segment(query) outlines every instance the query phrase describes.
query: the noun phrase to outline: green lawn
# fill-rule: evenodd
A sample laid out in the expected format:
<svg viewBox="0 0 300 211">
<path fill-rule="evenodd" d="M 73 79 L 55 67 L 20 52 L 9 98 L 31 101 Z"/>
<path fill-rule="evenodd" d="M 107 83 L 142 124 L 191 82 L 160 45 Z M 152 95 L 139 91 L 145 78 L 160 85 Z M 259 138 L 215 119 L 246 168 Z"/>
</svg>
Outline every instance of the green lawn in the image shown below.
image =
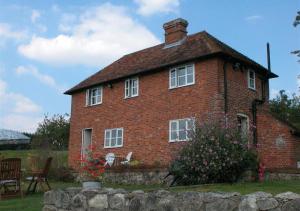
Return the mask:
<svg viewBox="0 0 300 211">
<path fill-rule="evenodd" d="M 262 191 L 271 193 L 275 195 L 275 194 L 283 192 L 290 191 L 300 194 L 300 180 L 295 181 L 278 181 L 259 183 L 247 183 L 225 184 L 197 185 L 195 186 L 181 186 L 169 188 L 158 185 L 111 185 L 107 184 L 106 187 L 121 188 L 131 191 L 136 189 L 147 191 L 151 191 L 163 188 L 172 191 L 176 192 L 187 191 L 196 191 L 207 192 L 211 191 L 216 192 L 239 192 L 242 194 L 246 194 L 258 191 Z M 21 211 L 29 211 L 42 210 L 43 193 L 39 193 L 28 196 L 24 196 L 23 199 L 20 198 L 4 200 L 0 202 L 0 210 Z M 77 183 L 67 183 L 57 182 L 51 181 L 50 183 L 53 189 L 60 188 L 64 188 L 73 186 L 81 186 Z M 22 186 L 26 188 L 27 183 Z"/>
</svg>

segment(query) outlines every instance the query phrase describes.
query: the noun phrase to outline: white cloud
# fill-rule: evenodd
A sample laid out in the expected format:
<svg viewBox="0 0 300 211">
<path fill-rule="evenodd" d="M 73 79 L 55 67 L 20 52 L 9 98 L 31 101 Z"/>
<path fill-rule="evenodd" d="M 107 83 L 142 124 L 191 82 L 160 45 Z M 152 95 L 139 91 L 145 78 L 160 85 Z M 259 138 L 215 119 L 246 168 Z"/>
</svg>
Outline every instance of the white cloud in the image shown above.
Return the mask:
<svg viewBox="0 0 300 211">
<path fill-rule="evenodd" d="M 0 23 L 0 39 L 10 39 L 21 40 L 27 37 L 27 33 L 24 31 L 16 31 L 12 30 L 12 29 L 11 25 L 10 25 L 6 23 Z"/>
<path fill-rule="evenodd" d="M 164 13 L 177 12 L 180 4 L 179 0 L 135 0 L 135 2 L 139 5 L 138 12 L 138 13 L 142 15 L 147 16 L 157 13 Z"/>
<path fill-rule="evenodd" d="M 0 108 L 1 106 L 0 115 L 0 122 L 1 128 L 13 129 L 14 130 L 33 132 L 36 128 L 38 124 L 37 123 L 43 118 L 39 115 L 42 109 L 39 105 L 35 104 L 32 100 L 18 93 L 11 92 L 7 90 L 7 85 L 4 80 L 0 79 Z"/>
<path fill-rule="evenodd" d="M 70 29 L 69 28 L 70 34 L 60 34 L 53 38 L 37 37 L 33 37 L 30 43 L 26 45 L 21 45 L 18 49 L 20 53 L 28 58 L 55 65 L 64 64 L 68 64 L 72 65 L 77 64 L 81 64 L 93 66 L 101 66 L 109 63 L 121 56 L 128 53 L 154 45 L 159 43 L 159 40 L 145 27 L 130 17 L 124 7 L 117 6 L 107 3 L 95 8 L 91 8 L 86 11 L 78 18 L 79 22 Z"/>
<path fill-rule="evenodd" d="M 41 15 L 39 11 L 37 10 L 32 10 L 31 17 L 31 19 L 32 23 L 36 23 L 36 21 L 39 17 L 40 18 Z"/>
<path fill-rule="evenodd" d="M 255 23 L 260 20 L 264 18 L 260 15 L 251 15 L 253 16 L 249 16 L 244 19 L 248 22 Z"/>
<path fill-rule="evenodd" d="M 0 124 L 3 128 L 15 130 L 23 132 L 35 132 L 39 122 L 40 122 L 44 119 L 41 117 L 32 116 L 17 114 L 10 114 L 8 115 L 7 115 L 2 118 L 0 116 Z"/>
<path fill-rule="evenodd" d="M 42 83 L 57 90 L 62 91 L 64 88 L 57 84 L 57 83 L 54 78 L 46 74 L 41 73 L 36 67 L 30 65 L 28 66 L 18 66 L 16 69 L 16 71 L 17 75 L 21 76 L 22 75 L 28 75 L 32 76 Z"/>
</svg>

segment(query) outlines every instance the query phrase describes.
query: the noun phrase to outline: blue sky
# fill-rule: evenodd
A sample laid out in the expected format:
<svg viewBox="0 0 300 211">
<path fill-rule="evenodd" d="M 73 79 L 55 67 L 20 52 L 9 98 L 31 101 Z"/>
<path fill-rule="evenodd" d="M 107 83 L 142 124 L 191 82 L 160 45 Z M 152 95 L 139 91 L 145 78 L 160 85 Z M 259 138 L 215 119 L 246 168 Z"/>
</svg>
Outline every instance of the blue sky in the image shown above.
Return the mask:
<svg viewBox="0 0 300 211">
<path fill-rule="evenodd" d="M 164 35 L 162 24 L 170 20 L 181 17 L 189 21 L 188 32 L 190 34 L 205 30 L 224 42 L 262 64 L 266 66 L 266 42 L 271 42 L 272 71 L 281 76 L 271 81 L 270 88 L 273 97 L 280 89 L 284 89 L 291 93 L 299 93 L 298 87 L 300 83 L 296 76 L 300 74 L 300 65 L 295 57 L 289 53 L 296 49 L 300 49 L 300 27 L 296 28 L 292 26 L 296 13 L 300 8 L 300 1 L 292 0 L 271 0 L 267 1 L 255 0 L 213 0 L 209 1 L 199 0 L 132 0 L 90 1 L 86 0 L 42 1 L 12 1 L 0 0 L 0 128 L 10 129 L 33 132 L 45 114 L 53 115 L 57 113 L 62 114 L 70 112 L 70 96 L 63 95 L 64 91 L 110 63 L 125 54 L 157 44 L 163 41 Z"/>
</svg>

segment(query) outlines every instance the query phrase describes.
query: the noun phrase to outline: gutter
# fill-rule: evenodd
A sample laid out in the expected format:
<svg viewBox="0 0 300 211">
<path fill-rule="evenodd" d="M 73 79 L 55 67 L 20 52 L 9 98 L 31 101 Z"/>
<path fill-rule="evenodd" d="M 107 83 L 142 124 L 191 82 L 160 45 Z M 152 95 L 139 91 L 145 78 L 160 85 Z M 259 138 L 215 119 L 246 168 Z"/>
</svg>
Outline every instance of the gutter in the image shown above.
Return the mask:
<svg viewBox="0 0 300 211">
<path fill-rule="evenodd" d="M 252 102 L 252 107 L 251 111 L 252 109 L 253 124 L 255 127 L 253 129 L 253 144 L 256 145 L 257 145 L 257 105 L 261 105 L 265 102 L 262 100 L 254 99 Z"/>
</svg>

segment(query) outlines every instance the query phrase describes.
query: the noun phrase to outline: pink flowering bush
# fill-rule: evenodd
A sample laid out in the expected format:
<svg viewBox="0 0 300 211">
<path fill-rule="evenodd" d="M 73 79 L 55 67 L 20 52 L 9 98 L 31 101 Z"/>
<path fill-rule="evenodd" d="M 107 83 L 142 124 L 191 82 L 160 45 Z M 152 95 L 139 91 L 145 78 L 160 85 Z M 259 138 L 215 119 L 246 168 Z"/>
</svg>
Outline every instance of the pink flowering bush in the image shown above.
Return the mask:
<svg viewBox="0 0 300 211">
<path fill-rule="evenodd" d="M 203 125 L 196 124 L 194 131 L 190 133 L 190 140 L 183 147 L 176 158 L 173 161 L 170 166 L 170 172 L 174 177 L 177 184 L 185 185 L 211 183 L 233 182 L 237 181 L 245 170 L 253 170 L 257 173 L 258 164 L 258 160 L 257 156 L 252 149 L 249 148 L 248 143 L 248 138 L 244 134 L 243 137 L 238 129 L 237 125 L 229 127 L 225 126 L 220 123 L 211 123 Z"/>
</svg>

